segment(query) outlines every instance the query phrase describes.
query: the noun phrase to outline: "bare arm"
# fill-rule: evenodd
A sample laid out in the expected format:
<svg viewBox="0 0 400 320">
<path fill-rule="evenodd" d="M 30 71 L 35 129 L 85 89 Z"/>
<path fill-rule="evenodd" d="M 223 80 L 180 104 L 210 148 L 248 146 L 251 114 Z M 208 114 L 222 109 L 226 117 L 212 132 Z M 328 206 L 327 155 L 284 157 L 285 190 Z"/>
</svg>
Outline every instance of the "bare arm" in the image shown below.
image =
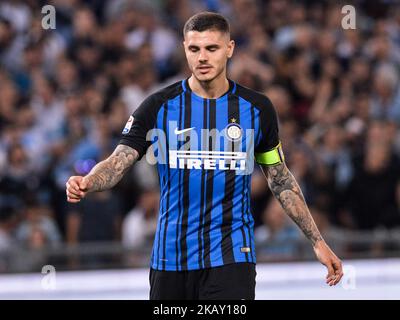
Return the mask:
<svg viewBox="0 0 400 320">
<path fill-rule="evenodd" d="M 272 166 L 261 166 L 263 172 L 267 179 L 270 189 L 273 194 L 281 204 L 284 210 L 288 215 L 299 227 L 314 246 L 318 241 L 323 240 L 321 235 L 309 211 L 300 188 L 297 182 L 292 174 L 284 163 Z"/>
<path fill-rule="evenodd" d="M 134 149 L 125 145 L 118 145 L 112 154 L 106 159 L 100 162 L 94 167 L 92 169 L 89 174 L 84 177 L 78 176 L 71 176 L 66 184 L 67 200 L 72 203 L 77 203 L 89 192 L 101 191 L 109 189 L 116 185 L 122 178 L 130 166 L 136 162 L 139 156 L 138 152 Z"/>
<path fill-rule="evenodd" d="M 279 164 L 270 166 L 261 165 L 262 170 L 267 179 L 271 191 L 281 204 L 286 213 L 299 227 L 311 242 L 315 253 L 320 262 L 326 266 L 328 270 L 326 281 L 330 286 L 335 285 L 340 281 L 343 275 L 342 264 L 340 260 L 332 251 L 323 239 L 310 213 L 300 188 L 292 174 L 283 162 Z"/>
<path fill-rule="evenodd" d="M 118 145 L 112 154 L 106 159 L 100 162 L 92 169 L 88 175 L 83 178 L 86 180 L 88 188 L 88 192 L 101 191 L 109 189 L 116 185 L 122 178 L 131 165 L 133 165 L 138 158 L 138 152 L 134 149 L 128 146 L 124 145 Z"/>
</svg>

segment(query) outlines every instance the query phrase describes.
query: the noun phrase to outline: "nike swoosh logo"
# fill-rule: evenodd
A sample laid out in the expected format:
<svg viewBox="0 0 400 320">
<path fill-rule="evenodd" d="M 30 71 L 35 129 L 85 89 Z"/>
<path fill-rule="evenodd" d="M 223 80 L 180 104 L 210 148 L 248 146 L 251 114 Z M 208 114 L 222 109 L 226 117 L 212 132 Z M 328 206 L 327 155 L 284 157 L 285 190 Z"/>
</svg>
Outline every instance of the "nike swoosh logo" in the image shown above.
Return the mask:
<svg viewBox="0 0 400 320">
<path fill-rule="evenodd" d="M 190 127 L 192 128 L 181 129 L 183 130 L 178 130 L 178 128 L 175 128 L 175 129 L 174 133 L 178 135 L 179 134 L 189 131 L 195 128 L 196 127 Z"/>
</svg>

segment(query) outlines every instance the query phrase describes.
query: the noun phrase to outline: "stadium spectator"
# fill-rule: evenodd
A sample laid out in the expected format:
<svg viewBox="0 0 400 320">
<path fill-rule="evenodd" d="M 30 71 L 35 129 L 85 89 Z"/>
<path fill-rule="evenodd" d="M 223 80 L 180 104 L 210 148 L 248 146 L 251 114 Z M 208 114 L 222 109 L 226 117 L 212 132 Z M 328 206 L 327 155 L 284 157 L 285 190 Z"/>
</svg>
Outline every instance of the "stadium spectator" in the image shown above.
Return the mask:
<svg viewBox="0 0 400 320">
<path fill-rule="evenodd" d="M 282 260 L 291 259 L 298 249 L 298 243 L 301 239 L 302 236 L 295 224 L 293 224 L 287 216 L 276 199 L 272 199 L 264 209 L 262 218 L 263 224 L 255 229 L 255 238 L 256 244 L 260 246 L 257 255 L 260 257 L 270 259 L 272 258 Z"/>
<path fill-rule="evenodd" d="M 53 214 L 48 207 L 39 203 L 37 199 L 26 199 L 25 207 L 22 211 L 22 220 L 16 229 L 15 234 L 16 239 L 21 246 L 32 249 L 39 249 L 49 247 L 55 247 L 61 243 L 61 236 L 52 215 Z"/>
<path fill-rule="evenodd" d="M 120 229 L 122 213 L 120 208 L 121 206 L 116 195 L 111 192 L 106 192 L 102 193 L 95 193 L 84 202 L 76 206 L 71 206 L 67 216 L 67 224 L 66 237 L 68 244 L 75 244 L 89 242 L 99 242 L 116 241 L 121 239 Z"/>
<path fill-rule="evenodd" d="M 149 248 L 152 244 L 157 225 L 159 195 L 157 191 L 153 190 L 149 190 L 143 192 L 139 199 L 138 205 L 129 212 L 125 217 L 122 226 L 122 242 L 125 247 L 130 248 Z"/>
</svg>

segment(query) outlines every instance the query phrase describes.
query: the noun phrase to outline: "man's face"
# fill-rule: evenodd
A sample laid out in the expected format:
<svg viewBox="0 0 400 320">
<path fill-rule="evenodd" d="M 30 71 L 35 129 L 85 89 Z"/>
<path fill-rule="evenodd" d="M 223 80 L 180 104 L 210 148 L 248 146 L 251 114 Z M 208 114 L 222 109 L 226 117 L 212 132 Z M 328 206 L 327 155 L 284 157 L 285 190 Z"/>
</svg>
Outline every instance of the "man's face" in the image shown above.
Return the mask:
<svg viewBox="0 0 400 320">
<path fill-rule="evenodd" d="M 190 70 L 197 80 L 202 81 L 211 81 L 220 75 L 226 68 L 227 60 L 232 56 L 234 47 L 234 41 L 230 39 L 229 34 L 214 30 L 207 30 L 202 32 L 194 31 L 190 31 L 185 34 L 185 41 L 183 42 L 186 56 Z"/>
</svg>

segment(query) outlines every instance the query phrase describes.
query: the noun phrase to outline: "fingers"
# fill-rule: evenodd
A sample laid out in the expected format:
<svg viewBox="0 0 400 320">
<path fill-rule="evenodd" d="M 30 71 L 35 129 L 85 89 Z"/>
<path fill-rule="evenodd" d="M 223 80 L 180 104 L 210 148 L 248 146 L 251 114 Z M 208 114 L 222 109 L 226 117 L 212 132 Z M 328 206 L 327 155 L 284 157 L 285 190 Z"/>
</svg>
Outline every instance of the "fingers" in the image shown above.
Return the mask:
<svg viewBox="0 0 400 320">
<path fill-rule="evenodd" d="M 72 203 L 76 203 L 80 201 L 85 195 L 86 193 L 80 189 L 80 183 L 82 179 L 83 178 L 78 176 L 74 177 L 74 176 L 67 181 L 66 185 L 66 189 L 67 201 Z"/>
<path fill-rule="evenodd" d="M 326 266 L 328 270 L 328 273 L 326 277 L 326 283 L 330 285 L 331 287 L 332 283 L 331 285 L 332 282 L 335 278 L 335 272 L 332 264 L 330 263 L 329 262 Z"/>
<path fill-rule="evenodd" d="M 77 186 L 67 182 L 66 187 L 67 196 L 74 197 L 78 197 L 78 199 L 81 195 L 82 191 L 81 192 L 78 186 Z"/>
<path fill-rule="evenodd" d="M 72 198 L 68 196 L 67 197 L 67 201 L 71 203 L 76 203 L 80 202 L 81 199 Z"/>
<path fill-rule="evenodd" d="M 86 190 L 87 188 L 87 183 L 85 179 L 82 179 L 79 184 L 80 190 Z"/>
<path fill-rule="evenodd" d="M 333 285 L 335 285 L 340 282 L 340 281 L 342 278 L 344 273 L 343 272 L 342 264 L 340 260 L 336 261 L 333 264 L 335 270 L 335 274 L 336 278 L 334 281 Z"/>
<path fill-rule="evenodd" d="M 328 274 L 326 278 L 327 278 L 326 283 L 330 286 L 334 286 L 339 283 L 343 276 L 343 273 L 342 264 L 340 260 L 336 260 L 327 265 L 328 270 Z"/>
<path fill-rule="evenodd" d="M 70 192 L 69 190 L 71 189 L 67 188 L 66 193 L 67 197 L 67 201 L 73 203 L 79 202 L 84 196 L 85 195 L 82 195 Z"/>
<path fill-rule="evenodd" d="M 79 195 L 80 190 L 79 181 L 81 177 L 76 177 L 72 176 L 74 177 L 70 177 L 66 184 L 66 188 L 72 193 Z"/>
</svg>

